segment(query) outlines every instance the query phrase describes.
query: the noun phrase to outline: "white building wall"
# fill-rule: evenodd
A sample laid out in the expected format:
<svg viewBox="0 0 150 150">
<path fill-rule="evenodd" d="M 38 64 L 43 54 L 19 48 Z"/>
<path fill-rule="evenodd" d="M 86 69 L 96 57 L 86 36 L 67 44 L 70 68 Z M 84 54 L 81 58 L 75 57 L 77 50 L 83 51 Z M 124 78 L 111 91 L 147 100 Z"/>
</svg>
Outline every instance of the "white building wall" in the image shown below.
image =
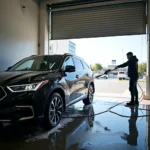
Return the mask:
<svg viewBox="0 0 150 150">
<path fill-rule="evenodd" d="M 56 40 L 54 41 L 50 41 L 50 47 L 49 52 L 50 56 L 52 54 L 60 54 L 69 53 L 69 40 Z"/>
<path fill-rule="evenodd" d="M 30 55 L 37 54 L 38 52 L 38 4 L 34 1 L 36 0 L 0 0 L 0 71 L 1 71 L 5 69 L 9 66 L 15 63 L 21 59 Z M 25 8 L 21 7 L 25 5 Z"/>
</svg>

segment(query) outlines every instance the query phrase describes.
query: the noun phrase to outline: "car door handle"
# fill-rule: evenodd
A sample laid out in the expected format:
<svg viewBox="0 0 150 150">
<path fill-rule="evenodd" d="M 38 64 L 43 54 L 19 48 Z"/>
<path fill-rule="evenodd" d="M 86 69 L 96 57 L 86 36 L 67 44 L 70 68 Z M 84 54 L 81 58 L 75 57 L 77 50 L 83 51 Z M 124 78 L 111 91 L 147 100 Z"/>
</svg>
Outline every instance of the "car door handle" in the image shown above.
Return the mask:
<svg viewBox="0 0 150 150">
<path fill-rule="evenodd" d="M 79 77 L 79 75 L 76 75 L 77 80 Z"/>
</svg>

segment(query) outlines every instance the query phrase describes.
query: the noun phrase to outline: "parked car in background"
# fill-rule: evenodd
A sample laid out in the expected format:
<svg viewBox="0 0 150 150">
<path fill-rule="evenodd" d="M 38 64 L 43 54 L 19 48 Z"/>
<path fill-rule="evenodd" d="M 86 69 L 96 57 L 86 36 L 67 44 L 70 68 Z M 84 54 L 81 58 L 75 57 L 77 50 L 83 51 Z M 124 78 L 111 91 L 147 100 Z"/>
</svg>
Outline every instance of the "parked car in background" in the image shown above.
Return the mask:
<svg viewBox="0 0 150 150">
<path fill-rule="evenodd" d="M 119 71 L 117 75 L 117 78 L 120 80 L 125 80 L 129 79 L 126 73 L 122 71 Z"/>
<path fill-rule="evenodd" d="M 93 100 L 93 95 L 95 90 L 94 87 L 93 73 L 87 64 L 84 60 L 76 56 L 69 54 L 65 54 L 63 55 L 56 55 L 36 56 L 32 56 L 24 59 L 20 61 L 14 65 L 8 68 L 7 71 L 0 73 L 0 122 L 15 122 L 37 118 L 42 117 L 45 127 L 49 128 L 54 127 L 60 122 L 62 115 L 63 111 L 65 111 L 66 107 L 75 103 L 82 100 L 85 105 L 91 104 Z"/>
<path fill-rule="evenodd" d="M 139 79 L 143 79 L 143 74 L 142 73 L 138 73 L 139 77 Z"/>
</svg>

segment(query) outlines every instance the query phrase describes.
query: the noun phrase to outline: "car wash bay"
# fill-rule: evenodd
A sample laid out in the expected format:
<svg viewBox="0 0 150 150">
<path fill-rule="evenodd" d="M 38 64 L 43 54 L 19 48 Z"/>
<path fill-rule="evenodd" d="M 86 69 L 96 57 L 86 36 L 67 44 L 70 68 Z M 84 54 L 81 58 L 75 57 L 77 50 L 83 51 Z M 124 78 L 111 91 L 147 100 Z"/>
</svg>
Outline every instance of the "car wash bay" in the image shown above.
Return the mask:
<svg viewBox="0 0 150 150">
<path fill-rule="evenodd" d="M 102 1 L 79 1 L 63 0 L 53 1 L 48 0 L 44 1 L 23 1 L 11 3 L 8 1 L 1 1 L 0 18 L 2 19 L 0 27 L 1 37 L 0 41 L 1 49 L 1 66 L 2 70 L 24 57 L 35 54 L 46 54 L 48 50 L 49 40 L 78 38 L 101 37 L 111 36 L 132 35 L 143 34 L 147 33 L 148 39 L 148 59 L 147 82 L 147 98 L 150 99 L 150 53 L 149 35 L 150 21 L 150 11 L 146 8 L 150 8 L 150 3 L 142 0 Z M 86 108 L 79 103 L 68 109 L 66 114 L 64 114 L 64 118 L 57 128 L 50 131 L 44 131 L 40 126 L 35 123 L 12 125 L 5 125 L 5 128 L 0 132 L 1 136 L 0 145 L 2 149 L 38 149 L 65 149 L 114 149 L 137 149 L 142 150 L 150 148 L 149 137 L 150 122 L 149 117 L 144 115 L 149 115 L 149 111 L 143 109 L 150 109 L 144 102 L 137 108 L 126 108 L 123 103 L 115 107 L 112 110 L 93 117 L 93 113 L 96 114 L 107 110 L 118 103 L 118 101 L 128 101 L 125 99 L 108 99 L 100 97 L 95 97 L 93 106 Z M 20 22 L 13 21 L 17 17 Z"/>
</svg>

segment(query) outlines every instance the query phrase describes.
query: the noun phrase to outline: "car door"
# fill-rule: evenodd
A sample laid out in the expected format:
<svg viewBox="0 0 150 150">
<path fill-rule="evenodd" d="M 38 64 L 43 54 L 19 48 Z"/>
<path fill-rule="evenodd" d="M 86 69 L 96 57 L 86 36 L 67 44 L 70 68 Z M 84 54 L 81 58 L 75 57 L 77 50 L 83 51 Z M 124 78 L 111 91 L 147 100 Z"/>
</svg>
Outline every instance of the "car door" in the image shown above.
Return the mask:
<svg viewBox="0 0 150 150">
<path fill-rule="evenodd" d="M 86 94 L 84 93 L 85 85 L 85 78 L 84 80 L 85 75 L 84 72 L 85 74 L 84 70 L 83 65 L 80 59 L 79 59 L 75 57 L 73 57 L 74 62 L 76 70 L 76 77 L 75 75 L 76 79 L 76 82 L 75 80 L 76 88 L 78 89 L 76 89 L 78 92 L 77 91 L 78 95 L 76 96 L 80 97 Z"/>
<path fill-rule="evenodd" d="M 77 98 L 77 94 L 78 94 L 76 90 L 77 88 L 75 83 L 76 81 L 76 72 L 66 72 L 65 70 L 65 75 L 64 78 L 66 87 L 65 90 L 66 88 L 67 98 L 67 104 L 71 102 L 72 101 Z M 63 69 L 64 71 L 66 67 L 66 66 L 70 65 L 68 66 L 75 66 L 74 63 L 73 58 L 72 60 L 72 56 L 68 56 L 64 61 L 63 65 Z"/>
</svg>

